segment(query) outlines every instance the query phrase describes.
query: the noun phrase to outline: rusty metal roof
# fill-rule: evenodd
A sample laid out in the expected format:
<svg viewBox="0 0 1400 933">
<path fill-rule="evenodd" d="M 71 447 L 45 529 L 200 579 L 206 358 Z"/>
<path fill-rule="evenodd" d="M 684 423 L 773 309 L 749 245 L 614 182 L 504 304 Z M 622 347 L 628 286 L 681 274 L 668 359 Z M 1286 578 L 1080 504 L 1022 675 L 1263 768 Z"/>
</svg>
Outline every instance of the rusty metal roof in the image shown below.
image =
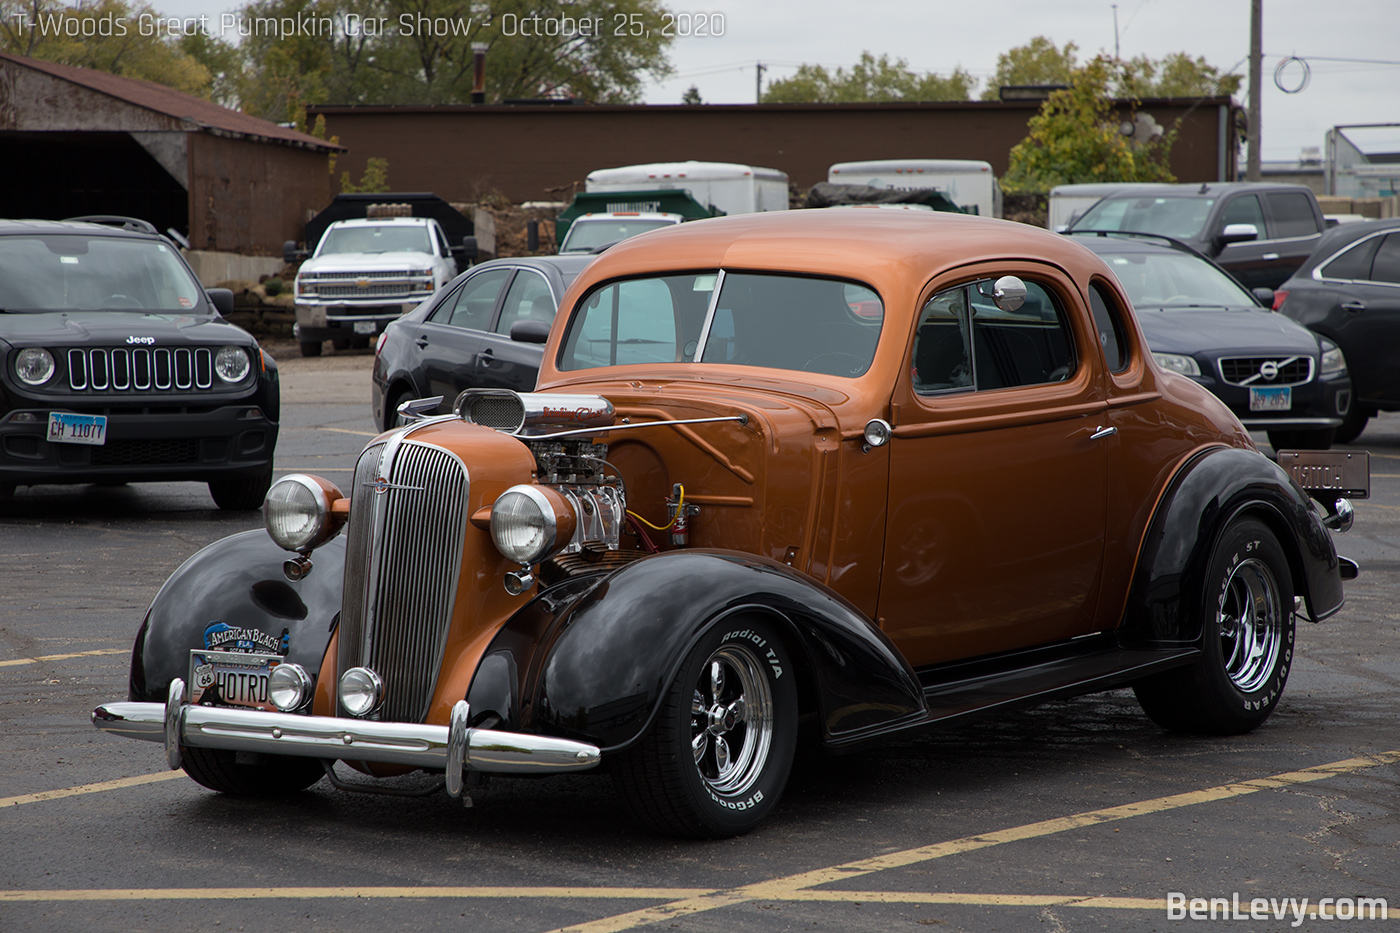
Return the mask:
<svg viewBox="0 0 1400 933">
<path fill-rule="evenodd" d="M 214 135 L 327 151 L 342 150 L 346 147 L 240 112 L 159 84 L 96 70 L 0 53 L 0 61 L 35 70 L 181 122 Z"/>
</svg>

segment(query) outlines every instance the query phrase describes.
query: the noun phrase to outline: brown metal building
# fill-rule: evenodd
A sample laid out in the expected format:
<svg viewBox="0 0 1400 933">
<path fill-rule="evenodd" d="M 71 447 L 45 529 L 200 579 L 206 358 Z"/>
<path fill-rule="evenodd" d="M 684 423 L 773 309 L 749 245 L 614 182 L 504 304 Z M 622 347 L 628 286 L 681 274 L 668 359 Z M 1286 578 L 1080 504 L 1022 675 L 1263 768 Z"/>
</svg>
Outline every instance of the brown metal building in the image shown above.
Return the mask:
<svg viewBox="0 0 1400 933">
<path fill-rule="evenodd" d="M 0 187 L 0 216 L 51 219 L 90 214 L 114 214 L 138 217 L 186 235 L 195 249 L 270 256 L 280 255 L 282 241 L 300 238 L 303 222 L 331 199 L 327 154 L 340 148 L 325 141 L 151 82 L 0 53 L 0 159 L 7 183 Z"/>
<path fill-rule="evenodd" d="M 801 189 L 825 180 L 829 165 L 843 161 L 904 158 L 976 159 L 989 162 L 999 177 L 1007 170 L 1009 150 L 1026 136 L 1028 120 L 1040 109 L 1040 101 L 881 103 L 817 105 L 579 106 L 506 105 L 417 107 L 316 105 L 308 112 L 325 116 L 328 130 L 351 150 L 337 164 L 358 178 L 370 156 L 388 158 L 390 184 L 394 189 L 432 191 L 450 201 L 472 201 L 495 191 L 514 201 L 565 200 L 593 169 L 650 162 L 695 160 L 734 162 L 780 169 Z M 1168 129 L 1181 120 L 1171 156 L 1171 170 L 1184 182 L 1233 179 L 1238 142 L 1233 101 L 1224 98 L 1144 100 L 1137 109 Z"/>
</svg>

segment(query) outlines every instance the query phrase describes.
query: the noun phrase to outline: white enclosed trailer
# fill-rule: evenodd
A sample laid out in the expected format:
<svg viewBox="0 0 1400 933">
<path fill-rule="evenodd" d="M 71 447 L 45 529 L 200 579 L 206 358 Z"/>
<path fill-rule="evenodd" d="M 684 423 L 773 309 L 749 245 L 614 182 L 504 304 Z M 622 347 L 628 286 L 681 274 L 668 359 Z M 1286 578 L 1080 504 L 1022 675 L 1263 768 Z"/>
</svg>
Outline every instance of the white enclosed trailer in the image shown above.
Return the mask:
<svg viewBox="0 0 1400 933">
<path fill-rule="evenodd" d="M 728 215 L 789 209 L 788 174 L 777 170 L 733 163 L 687 161 L 641 164 L 593 171 L 586 176 L 585 189 L 587 193 L 669 190 L 685 190 L 698 204 L 715 208 Z"/>
<path fill-rule="evenodd" d="M 988 162 L 974 160 L 904 159 L 845 162 L 830 166 L 827 181 L 834 184 L 864 185 L 881 189 L 902 190 L 934 189 L 943 193 L 964 212 L 995 217 L 1002 217 L 1002 192 Z"/>
</svg>

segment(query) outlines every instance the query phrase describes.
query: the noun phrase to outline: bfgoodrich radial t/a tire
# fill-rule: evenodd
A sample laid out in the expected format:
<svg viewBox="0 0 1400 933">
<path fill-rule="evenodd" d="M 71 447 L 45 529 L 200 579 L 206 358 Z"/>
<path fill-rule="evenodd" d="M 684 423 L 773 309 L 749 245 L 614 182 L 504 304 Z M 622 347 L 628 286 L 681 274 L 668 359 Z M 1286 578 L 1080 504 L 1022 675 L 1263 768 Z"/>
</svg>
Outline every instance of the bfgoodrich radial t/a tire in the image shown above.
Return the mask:
<svg viewBox="0 0 1400 933">
<path fill-rule="evenodd" d="M 1201 596 L 1204 631 L 1201 656 L 1193 665 L 1158 674 L 1137 683 L 1134 688 L 1143 709 L 1157 724 L 1172 730 L 1212 734 L 1241 734 L 1262 725 L 1276 706 L 1287 679 L 1293 657 L 1295 630 L 1294 598 L 1287 560 L 1273 533 L 1261 521 L 1247 518 L 1233 522 L 1215 544 Z"/>
<path fill-rule="evenodd" d="M 614 783 L 634 814 L 648 827 L 665 834 L 705 838 L 734 836 L 751 830 L 769 815 L 782 793 L 791 768 L 797 732 L 797 694 L 792 661 L 777 625 L 766 620 L 750 618 L 724 622 L 711 629 L 689 652 L 667 694 L 651 731 L 613 763 Z"/>
</svg>

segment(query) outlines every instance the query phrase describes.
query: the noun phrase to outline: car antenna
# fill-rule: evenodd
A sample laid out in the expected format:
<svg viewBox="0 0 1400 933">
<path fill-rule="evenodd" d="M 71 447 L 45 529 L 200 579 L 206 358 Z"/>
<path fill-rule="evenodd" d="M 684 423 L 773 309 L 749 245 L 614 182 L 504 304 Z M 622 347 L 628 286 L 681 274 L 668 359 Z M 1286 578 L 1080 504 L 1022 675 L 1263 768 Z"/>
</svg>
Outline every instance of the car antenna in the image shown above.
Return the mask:
<svg viewBox="0 0 1400 933">
<path fill-rule="evenodd" d="M 1203 195 L 1207 193 L 1209 189 L 1208 183 L 1203 183 L 1197 193 Z"/>
</svg>

